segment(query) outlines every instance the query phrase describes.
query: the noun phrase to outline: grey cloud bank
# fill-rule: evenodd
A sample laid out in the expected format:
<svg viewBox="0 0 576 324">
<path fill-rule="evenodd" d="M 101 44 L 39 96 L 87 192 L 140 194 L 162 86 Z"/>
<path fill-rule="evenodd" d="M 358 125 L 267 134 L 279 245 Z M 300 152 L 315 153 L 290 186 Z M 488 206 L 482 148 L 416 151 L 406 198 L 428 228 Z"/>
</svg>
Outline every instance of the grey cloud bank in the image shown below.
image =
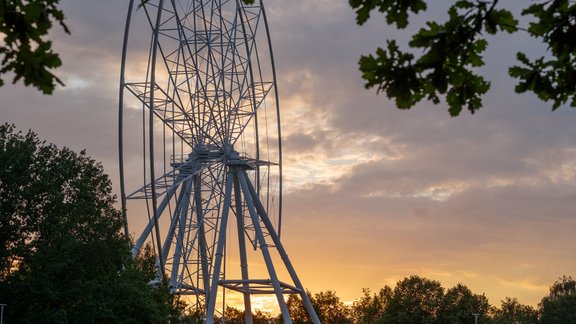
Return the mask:
<svg viewBox="0 0 576 324">
<path fill-rule="evenodd" d="M 493 304 L 508 295 L 519 297 L 522 303 L 537 303 L 547 286 L 562 274 L 574 275 L 576 245 L 574 211 L 576 207 L 576 112 L 566 107 L 550 113 L 550 107 L 529 95 L 516 95 L 506 69 L 518 48 L 530 46 L 523 37 L 494 39 L 495 47 L 485 56 L 491 66 L 484 69 L 493 88 L 484 101 L 484 107 L 474 117 L 465 112 L 459 118 L 450 118 L 444 105 L 422 104 L 409 111 L 400 111 L 386 98 L 364 88 L 357 66 L 358 55 L 372 53 L 391 34 L 377 14 L 366 27 L 356 27 L 352 10 L 342 1 L 266 1 L 277 62 L 283 113 L 287 170 L 301 170 L 305 165 L 319 171 L 305 174 L 307 182 L 301 186 L 286 173 L 287 182 L 294 184 L 285 196 L 286 223 L 284 237 L 307 287 L 314 291 L 336 289 L 345 300 L 359 296 L 363 287 L 375 289 L 416 272 L 453 284 L 462 281 L 480 294 L 485 291 Z M 91 156 L 101 161 L 117 186 L 117 94 L 121 45 L 127 1 L 82 1 L 66 0 L 62 2 L 72 34 L 55 33 L 55 45 L 62 55 L 64 67 L 56 72 L 69 85 L 48 98 L 21 86 L 6 85 L 0 89 L 0 121 L 14 123 L 20 130 L 32 129 L 49 141 L 78 150 L 86 148 Z M 343 280 L 346 271 L 364 271 L 362 278 Z M 333 275 L 324 277 L 318 267 L 338 268 Z"/>
</svg>

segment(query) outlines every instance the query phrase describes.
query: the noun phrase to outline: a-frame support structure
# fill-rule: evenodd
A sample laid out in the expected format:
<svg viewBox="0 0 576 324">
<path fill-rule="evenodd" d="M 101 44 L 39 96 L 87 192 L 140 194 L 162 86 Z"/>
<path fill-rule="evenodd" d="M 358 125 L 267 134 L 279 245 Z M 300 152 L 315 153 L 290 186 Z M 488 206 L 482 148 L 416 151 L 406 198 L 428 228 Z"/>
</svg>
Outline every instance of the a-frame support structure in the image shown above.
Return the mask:
<svg viewBox="0 0 576 324">
<path fill-rule="evenodd" d="M 246 170 L 250 168 L 249 164 L 241 160 L 233 160 L 228 163 L 228 167 L 225 186 L 224 205 L 221 216 L 220 229 L 220 235 L 216 249 L 216 253 L 209 292 L 206 299 L 207 315 L 206 323 L 214 323 L 214 317 L 218 287 L 220 286 L 243 293 L 246 320 L 248 324 L 252 323 L 251 295 L 260 294 L 275 294 L 285 324 L 292 323 L 288 308 L 284 299 L 284 294 L 299 294 L 310 317 L 315 324 L 319 324 L 320 322 L 291 262 L 257 193 L 247 174 Z M 240 253 L 241 279 L 221 279 L 220 275 L 226 241 L 226 231 L 228 224 L 228 220 L 232 206 L 232 199 L 234 203 Z M 269 277 L 268 279 L 251 279 L 249 276 L 246 246 L 245 222 L 243 214 L 245 210 L 242 206 L 246 206 L 248 211 L 250 224 L 254 231 L 257 244 L 264 259 Z M 273 246 L 279 254 L 283 263 L 291 278 L 293 285 L 280 281 L 274 264 L 269 246 Z M 266 241 L 267 236 L 272 242 Z"/>
</svg>

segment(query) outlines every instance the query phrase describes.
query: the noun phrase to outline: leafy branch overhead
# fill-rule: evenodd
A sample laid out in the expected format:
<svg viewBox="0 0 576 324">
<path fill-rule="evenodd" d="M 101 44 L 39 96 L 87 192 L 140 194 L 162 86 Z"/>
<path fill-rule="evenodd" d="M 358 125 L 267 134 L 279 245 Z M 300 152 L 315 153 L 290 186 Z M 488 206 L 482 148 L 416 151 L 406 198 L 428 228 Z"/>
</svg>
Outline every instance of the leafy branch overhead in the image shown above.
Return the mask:
<svg viewBox="0 0 576 324">
<path fill-rule="evenodd" d="M 13 84 L 22 79 L 25 85 L 31 85 L 46 94 L 51 94 L 57 84 L 63 84 L 50 70 L 59 67 L 62 63 L 58 54 L 53 51 L 51 41 L 45 39 L 52 27 L 53 22 L 59 23 L 66 33 L 70 33 L 64 22 L 64 14 L 58 7 L 59 0 L 12 0 L 0 2 L 0 35 L 4 43 L 0 46 L 0 76 L 10 72 L 14 75 Z M 0 87 L 5 81 L 0 78 Z"/>
<path fill-rule="evenodd" d="M 464 107 L 473 113 L 482 107 L 482 97 L 490 88 L 490 83 L 475 71 L 486 64 L 482 56 L 489 44 L 486 36 L 504 32 L 510 34 L 524 32 L 548 45 L 549 55 L 531 61 L 525 53 L 517 53 L 520 65 L 509 68 L 509 74 L 518 80 L 517 92 L 534 92 L 543 101 L 553 101 L 553 110 L 570 100 L 572 107 L 576 106 L 576 37 L 576 3 L 568 0 L 553 0 L 541 1 L 526 8 L 521 14 L 534 18 L 527 28 L 520 28 L 517 20 L 509 10 L 498 7 L 499 0 L 486 1 L 478 0 L 457 0 L 448 10 L 448 20 L 442 23 L 431 21 L 413 35 L 408 45 L 414 51 L 410 52 L 402 51 L 396 40 L 387 40 L 385 48 L 378 48 L 375 54 L 360 57 L 359 65 L 367 88 L 376 87 L 377 92 L 385 92 L 388 97 L 394 99 L 398 108 L 409 109 L 425 98 L 437 104 L 443 99 L 448 103 L 450 115 L 458 116 Z M 372 11 L 377 10 L 385 15 L 388 24 L 401 28 L 408 27 L 410 15 L 425 11 L 428 5 L 422 0 L 395 1 L 385 0 L 349 0 L 349 4 L 356 10 L 357 23 L 361 25 L 369 19 Z M 421 51 L 420 57 L 412 53 Z"/>
<path fill-rule="evenodd" d="M 576 3 L 566 0 L 564 1 L 553 1 L 532 5 L 522 12 L 523 14 L 533 16 L 537 21 L 530 23 L 529 32 L 542 40 L 547 46 L 552 58 L 548 59 L 541 57 L 532 61 L 523 53 L 518 53 L 518 59 L 523 66 L 514 66 L 509 70 L 510 75 L 520 80 L 515 90 L 520 93 L 530 91 L 536 93 L 541 100 L 553 102 L 553 110 L 570 100 L 571 107 L 576 107 Z"/>
</svg>

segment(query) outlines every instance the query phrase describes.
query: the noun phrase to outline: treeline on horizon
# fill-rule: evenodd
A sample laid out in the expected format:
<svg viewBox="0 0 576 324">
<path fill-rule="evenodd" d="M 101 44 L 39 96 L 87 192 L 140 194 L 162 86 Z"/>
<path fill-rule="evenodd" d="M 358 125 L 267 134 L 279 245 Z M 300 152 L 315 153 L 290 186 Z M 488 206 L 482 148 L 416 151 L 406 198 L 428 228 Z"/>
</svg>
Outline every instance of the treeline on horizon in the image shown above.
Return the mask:
<svg viewBox="0 0 576 324">
<path fill-rule="evenodd" d="M 506 297 L 498 307 L 491 305 L 484 294 L 475 294 L 462 283 L 448 289 L 443 288 L 440 282 L 413 275 L 398 282 L 394 288 L 386 286 L 377 292 L 365 289 L 360 297 L 350 305 L 346 305 L 332 290 L 322 291 L 313 295 L 308 292 L 313 305 L 322 323 L 331 324 L 456 324 L 463 323 L 518 324 L 576 324 L 576 281 L 571 277 L 564 276 L 551 285 L 548 295 L 543 297 L 537 308 L 522 304 L 516 298 Z M 296 295 L 290 295 L 287 301 L 287 305 L 294 324 L 305 324 L 312 323 L 300 298 Z M 243 311 L 232 307 L 227 307 L 224 316 L 229 324 L 246 324 Z M 275 316 L 257 310 L 253 315 L 255 324 L 283 323 L 281 315 Z"/>
</svg>

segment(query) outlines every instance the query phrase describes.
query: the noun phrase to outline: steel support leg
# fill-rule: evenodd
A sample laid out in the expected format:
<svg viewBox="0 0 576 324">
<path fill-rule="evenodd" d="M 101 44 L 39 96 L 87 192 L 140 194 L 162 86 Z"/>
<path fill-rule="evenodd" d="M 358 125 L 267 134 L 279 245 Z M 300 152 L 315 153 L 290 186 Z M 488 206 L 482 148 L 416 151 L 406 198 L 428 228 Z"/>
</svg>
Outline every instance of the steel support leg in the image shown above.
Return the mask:
<svg viewBox="0 0 576 324">
<path fill-rule="evenodd" d="M 178 223 L 178 231 L 176 239 L 176 244 L 175 248 L 170 280 L 170 287 L 172 288 L 176 286 L 176 280 L 178 275 L 181 255 L 182 255 L 183 247 L 184 234 L 189 205 L 190 203 L 191 189 L 192 183 L 191 178 L 184 183 L 184 188 L 185 192 L 183 196 L 183 199 L 180 205 L 180 213 Z"/>
<path fill-rule="evenodd" d="M 257 212 L 255 208 L 255 201 L 260 202 L 258 196 L 252 195 L 248 184 L 249 182 L 243 170 L 239 170 L 237 173 L 240 184 L 243 190 L 248 209 L 251 217 L 258 240 L 272 283 L 280 308 L 284 322 L 284 323 L 288 324 L 292 323 L 290 316 L 277 275 L 273 265 L 270 253 L 261 228 Z"/>
<path fill-rule="evenodd" d="M 176 201 L 176 208 L 173 213 L 169 228 L 162 247 L 162 255 L 164 259 L 164 264 L 166 263 L 171 244 L 173 239 L 177 224 L 180 217 L 180 213 L 182 206 L 183 202 L 183 198 L 185 194 L 186 190 L 187 182 L 186 182 L 181 185 L 180 192 Z"/>
<path fill-rule="evenodd" d="M 266 212 L 259 199 L 254 199 L 255 206 L 277 249 L 296 287 L 301 290 L 301 296 L 305 306 L 312 320 L 316 324 L 320 324 L 319 318 L 314 310 L 313 306 L 302 285 L 293 266 L 290 261 L 286 252 L 281 243 L 279 238 L 274 229 L 273 225 L 268 217 Z M 250 195 L 257 197 L 257 193 L 251 183 L 247 180 L 246 184 L 248 188 L 243 190 L 249 191 Z M 245 172 L 243 170 L 239 179 L 246 178 Z"/>
<path fill-rule="evenodd" d="M 135 257 L 150 234 L 152 229 L 155 225 L 157 221 L 161 216 L 164 210 L 175 192 L 175 188 L 172 188 L 167 191 L 165 196 L 159 206 L 157 212 L 154 213 L 155 217 L 152 217 L 137 241 L 135 243 L 131 251 L 133 257 Z"/>
<path fill-rule="evenodd" d="M 236 174 L 234 176 L 234 182 L 235 202 L 237 222 L 237 229 L 239 244 L 240 261 L 242 280 L 244 281 L 243 286 L 245 292 L 243 293 L 245 314 L 245 319 L 247 324 L 252 324 L 253 320 L 251 308 L 251 303 L 250 294 L 247 290 L 249 289 L 249 283 L 245 281 L 249 280 L 248 272 L 248 268 L 245 237 L 244 227 L 243 202 L 241 196 L 241 190 L 239 180 Z"/>
<path fill-rule="evenodd" d="M 208 302 L 206 324 L 214 324 L 214 313 L 215 309 L 217 292 L 220 278 L 220 272 L 223 256 L 223 252 L 226 241 L 226 230 L 231 201 L 231 195 L 233 178 L 233 174 L 231 170 L 229 170 L 226 178 L 224 202 L 222 209 L 219 237 L 212 274 L 212 280 L 207 298 Z"/>
<path fill-rule="evenodd" d="M 208 262 L 208 255 L 207 251 L 204 224 L 204 218 L 202 205 L 201 188 L 201 175 L 196 175 L 193 177 L 194 185 L 194 197 L 198 227 L 198 242 L 200 253 L 200 259 L 202 272 L 203 287 L 207 295 L 209 290 L 210 284 L 209 282 L 210 278 Z"/>
</svg>

